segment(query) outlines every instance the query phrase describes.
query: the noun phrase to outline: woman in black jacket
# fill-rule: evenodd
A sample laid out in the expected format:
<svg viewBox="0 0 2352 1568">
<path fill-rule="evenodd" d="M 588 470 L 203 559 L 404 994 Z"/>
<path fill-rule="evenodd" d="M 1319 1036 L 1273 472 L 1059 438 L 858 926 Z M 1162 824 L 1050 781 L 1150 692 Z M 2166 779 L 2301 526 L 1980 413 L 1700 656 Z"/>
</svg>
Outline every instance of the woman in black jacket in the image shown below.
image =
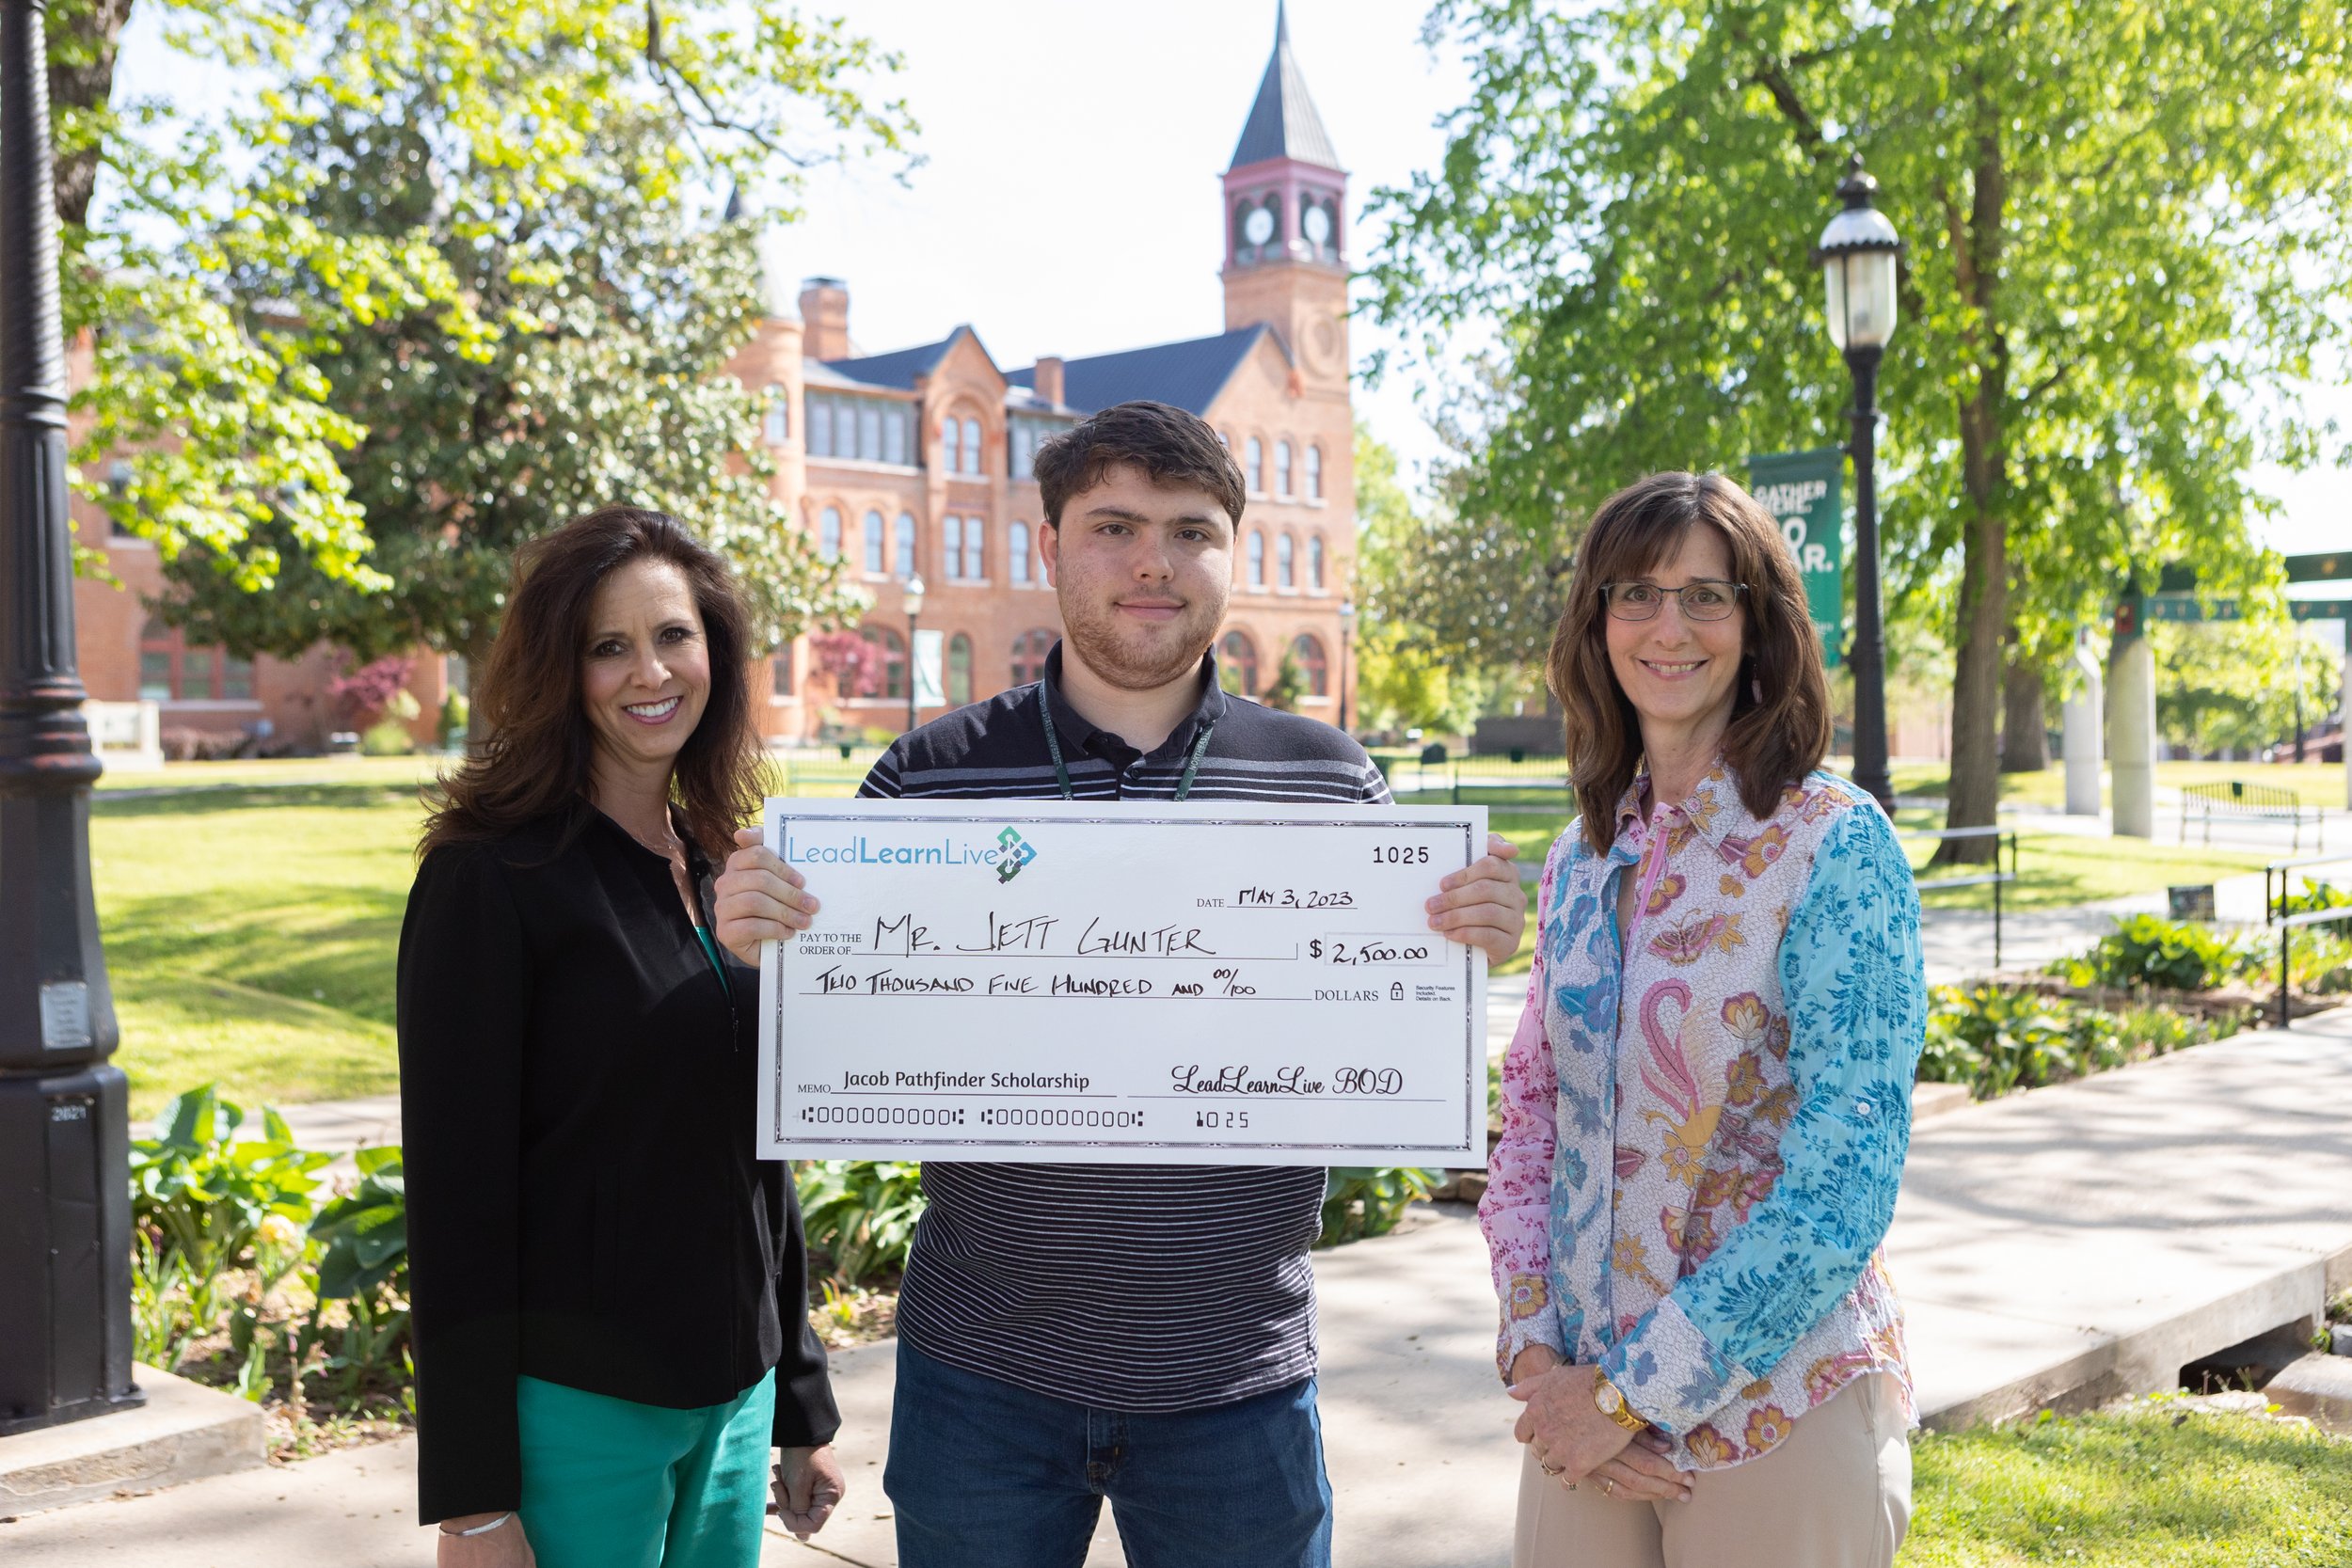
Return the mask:
<svg viewBox="0 0 2352 1568">
<path fill-rule="evenodd" d="M 744 609 L 723 565 L 669 516 L 611 506 L 529 546 L 476 697 L 494 738 L 451 777 L 426 829 L 399 949 L 398 1014 L 419 1402 L 420 1520 L 438 1524 L 441 1568 L 573 1567 L 748 1568 L 757 1560 L 771 1445 L 777 1509 L 798 1533 L 815 1531 L 842 1493 L 829 1442 L 838 1425 L 821 1347 L 806 1323 L 803 1241 L 788 1172 L 754 1155 L 755 941 L 731 955 L 718 938 L 711 871 L 759 802 Z"/>
</svg>

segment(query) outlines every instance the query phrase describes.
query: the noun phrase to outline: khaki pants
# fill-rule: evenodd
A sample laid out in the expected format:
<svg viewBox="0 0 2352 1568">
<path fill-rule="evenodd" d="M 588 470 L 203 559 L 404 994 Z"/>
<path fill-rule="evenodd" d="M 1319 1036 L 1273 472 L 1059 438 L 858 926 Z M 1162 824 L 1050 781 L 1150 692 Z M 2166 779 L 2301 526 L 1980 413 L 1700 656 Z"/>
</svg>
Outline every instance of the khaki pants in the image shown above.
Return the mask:
<svg viewBox="0 0 2352 1568">
<path fill-rule="evenodd" d="M 1760 1459 L 1728 1468 L 1696 1472 L 1689 1502 L 1614 1500 L 1588 1481 L 1572 1490 L 1543 1474 L 1531 1450 L 1524 1456 L 1513 1559 L 1514 1568 L 1889 1568 L 1907 1529 L 1911 1507 L 1911 1456 L 1899 1393 L 1883 1373 L 1866 1375 L 1800 1418 L 1783 1443 Z"/>
</svg>

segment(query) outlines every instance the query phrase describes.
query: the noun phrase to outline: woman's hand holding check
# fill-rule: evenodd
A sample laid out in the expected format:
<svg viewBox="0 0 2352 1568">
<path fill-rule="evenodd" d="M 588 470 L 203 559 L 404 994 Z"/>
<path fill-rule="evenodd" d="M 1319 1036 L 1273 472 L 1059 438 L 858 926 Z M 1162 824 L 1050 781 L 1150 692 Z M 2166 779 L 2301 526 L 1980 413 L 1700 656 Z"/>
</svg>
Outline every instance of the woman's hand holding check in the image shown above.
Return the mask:
<svg viewBox="0 0 2352 1568">
<path fill-rule="evenodd" d="M 758 967 L 761 944 L 768 941 L 787 941 L 809 927 L 819 902 L 804 889 L 804 878 L 764 845 L 762 830 L 749 827 L 737 831 L 737 846 L 715 883 L 716 939 L 747 965 Z"/>
</svg>

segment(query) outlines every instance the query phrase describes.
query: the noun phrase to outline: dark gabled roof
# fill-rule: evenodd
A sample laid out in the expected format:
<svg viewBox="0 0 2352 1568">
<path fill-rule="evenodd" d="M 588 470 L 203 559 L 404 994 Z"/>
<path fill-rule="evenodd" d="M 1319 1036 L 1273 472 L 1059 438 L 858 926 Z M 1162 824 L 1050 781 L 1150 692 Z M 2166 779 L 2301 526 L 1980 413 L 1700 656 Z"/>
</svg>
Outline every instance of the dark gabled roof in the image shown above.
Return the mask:
<svg viewBox="0 0 2352 1568">
<path fill-rule="evenodd" d="M 850 379 L 866 385 L 912 390 L 917 379 L 931 372 L 961 337 L 977 338 L 971 325 L 960 325 L 946 338 L 932 343 L 874 356 L 822 361 L 829 369 Z"/>
<path fill-rule="evenodd" d="M 1211 404 L 1262 336 L 1273 336 L 1272 328 L 1261 323 L 1212 337 L 1065 361 L 1063 404 L 1087 414 L 1130 401 L 1153 400 L 1205 417 Z M 1008 384 L 1034 390 L 1034 366 L 1009 372 Z"/>
<path fill-rule="evenodd" d="M 1290 41 L 1284 7 L 1278 1 L 1277 37 L 1274 49 L 1229 166 L 1234 168 L 1266 161 L 1285 158 L 1337 171 L 1343 166 L 1312 103 Z"/>
</svg>

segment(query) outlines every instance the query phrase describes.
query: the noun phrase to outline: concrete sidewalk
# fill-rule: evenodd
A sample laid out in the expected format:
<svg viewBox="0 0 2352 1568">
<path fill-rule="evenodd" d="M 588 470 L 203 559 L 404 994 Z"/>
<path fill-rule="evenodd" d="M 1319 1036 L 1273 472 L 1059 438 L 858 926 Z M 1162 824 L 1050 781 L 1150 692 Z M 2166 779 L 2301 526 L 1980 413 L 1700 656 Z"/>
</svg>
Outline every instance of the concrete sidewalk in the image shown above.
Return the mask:
<svg viewBox="0 0 2352 1568">
<path fill-rule="evenodd" d="M 1911 1345 L 1923 1412 L 1940 1425 L 2172 1386 L 2181 1364 L 2313 1314 L 2352 1275 L 2352 1009 L 2196 1049 L 2151 1064 L 1942 1117 L 1918 1128 L 1888 1251 L 1911 1319 Z M 1399 1234 L 1319 1255 L 1326 1448 L 1338 1504 L 1336 1559 L 1345 1568 L 1496 1568 L 1507 1561 L 1518 1451 L 1490 1359 L 1493 1315 L 1484 1248 L 1468 1209 L 1419 1210 Z M 147 1496 L 84 1506 L 0 1526 L 0 1558 L 15 1568 L 69 1568 L 137 1560 L 143 1568 L 233 1568 L 279 1563 L 423 1568 L 431 1542 L 410 1523 L 414 1444 L 405 1441 Z M 772 1535 L 764 1562 L 893 1564 L 891 1509 L 880 1487 L 891 1394 L 893 1347 L 882 1343 L 838 1355 L 834 1377 L 847 1421 L 840 1442 L 852 1495 L 817 1546 Z M 1120 1561 L 1107 1517 L 1089 1563 Z"/>
</svg>

